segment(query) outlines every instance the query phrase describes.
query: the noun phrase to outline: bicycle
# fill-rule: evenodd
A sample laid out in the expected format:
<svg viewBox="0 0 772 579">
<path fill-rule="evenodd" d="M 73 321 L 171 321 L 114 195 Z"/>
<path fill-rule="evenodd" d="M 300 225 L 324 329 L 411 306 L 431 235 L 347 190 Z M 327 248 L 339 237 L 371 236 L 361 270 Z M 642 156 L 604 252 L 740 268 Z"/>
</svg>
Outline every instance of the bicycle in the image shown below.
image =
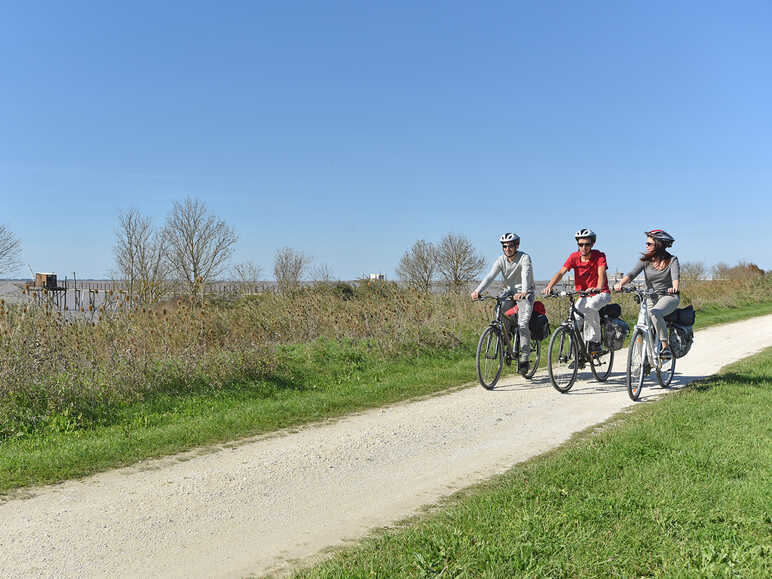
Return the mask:
<svg viewBox="0 0 772 579">
<path fill-rule="evenodd" d="M 606 341 L 604 324 L 601 322 L 601 352 L 589 355 L 578 322 L 577 316 L 584 318 L 584 314 L 577 310 L 574 302 L 576 296 L 587 297 L 599 293 L 591 291 L 562 291 L 558 293 L 550 293 L 547 297 L 560 297 L 567 296 L 569 300 L 569 311 L 565 321 L 556 328 L 551 337 L 548 349 L 547 368 L 553 387 L 561 393 L 567 393 L 572 387 L 575 382 L 579 368 L 583 369 L 588 361 L 592 372 L 595 379 L 600 382 L 606 381 L 611 373 L 614 357 L 614 350 L 606 345 Z M 605 370 L 600 369 L 605 365 Z"/>
<path fill-rule="evenodd" d="M 657 295 L 656 290 L 631 288 L 621 288 L 621 292 L 634 293 L 636 303 L 640 303 L 643 316 L 643 322 L 637 322 L 633 331 L 629 347 L 626 374 L 626 380 L 629 397 L 636 402 L 640 396 L 645 378 L 651 372 L 653 363 L 659 385 L 663 388 L 669 387 L 675 371 L 675 355 L 663 360 L 660 356 L 660 342 L 650 320 L 647 297 Z M 670 328 L 669 321 L 666 327 Z"/>
<path fill-rule="evenodd" d="M 510 316 L 511 325 L 514 335 L 514 345 L 504 320 L 505 314 L 502 310 L 503 303 L 515 294 L 509 290 L 496 297 L 484 295 L 479 297 L 476 301 L 495 300 L 494 318 L 483 331 L 478 342 L 476 357 L 477 374 L 481 385 L 488 390 L 493 390 L 500 377 L 504 362 L 509 366 L 513 360 L 518 361 L 520 350 L 520 336 L 517 330 L 518 324 L 517 305 L 514 309 L 514 315 Z M 532 338 L 529 356 L 529 369 L 523 376 L 528 379 L 532 378 L 539 364 L 540 358 L 540 342 Z"/>
</svg>

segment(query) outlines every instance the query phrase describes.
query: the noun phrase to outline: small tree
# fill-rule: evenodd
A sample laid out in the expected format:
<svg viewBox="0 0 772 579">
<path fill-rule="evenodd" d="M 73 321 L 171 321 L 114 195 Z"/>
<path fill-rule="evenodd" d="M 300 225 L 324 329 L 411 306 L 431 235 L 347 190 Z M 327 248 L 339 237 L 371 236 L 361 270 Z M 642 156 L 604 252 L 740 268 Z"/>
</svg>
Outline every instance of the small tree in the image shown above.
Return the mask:
<svg viewBox="0 0 772 579">
<path fill-rule="evenodd" d="M 246 261 L 233 266 L 233 277 L 240 285 L 239 291 L 242 293 L 256 291 L 257 285 L 261 276 L 263 271 L 261 267 L 257 265 L 252 261 Z"/>
<path fill-rule="evenodd" d="M 723 280 L 728 279 L 728 272 L 730 268 L 725 262 L 719 262 L 713 266 L 712 271 L 712 279 Z"/>
<path fill-rule="evenodd" d="M 327 285 L 332 283 L 334 280 L 334 276 L 331 270 L 327 264 L 321 264 L 315 267 L 311 273 L 311 278 L 319 284 Z"/>
<path fill-rule="evenodd" d="M 122 279 L 126 282 L 130 296 L 136 296 L 141 302 L 150 303 L 160 300 L 169 290 L 168 278 L 169 268 L 166 258 L 166 239 L 162 232 L 153 226 L 150 218 L 142 215 L 137 209 L 131 209 L 119 215 L 119 225 L 116 231 L 116 240 L 114 251 L 117 267 Z"/>
<path fill-rule="evenodd" d="M 21 251 L 21 247 L 19 239 L 9 230 L 4 226 L 0 224 L 0 274 L 2 274 L 14 271 L 21 265 L 20 257 Z"/>
<path fill-rule="evenodd" d="M 396 273 L 403 282 L 407 283 L 409 287 L 424 293 L 429 293 L 433 282 L 436 276 L 438 255 L 437 250 L 433 244 L 422 240 L 418 240 L 402 256 L 396 269 Z"/>
<path fill-rule="evenodd" d="M 438 248 L 438 272 L 451 291 L 461 291 L 467 288 L 470 282 L 474 281 L 484 266 L 485 260 L 473 247 L 470 240 L 463 235 L 453 234 L 447 234 L 442 240 Z"/>
<path fill-rule="evenodd" d="M 680 264 L 680 279 L 687 281 L 693 281 L 702 280 L 707 277 L 707 271 L 703 262 L 699 261 L 700 262 L 685 262 Z"/>
<path fill-rule="evenodd" d="M 308 267 L 312 260 L 301 252 L 285 247 L 278 250 L 275 256 L 274 263 L 274 273 L 277 283 L 279 291 L 285 292 L 299 287 L 301 280 L 305 277 Z"/>
<path fill-rule="evenodd" d="M 168 260 L 174 274 L 188 285 L 191 295 L 196 295 L 203 290 L 204 285 L 222 273 L 233 252 L 233 247 L 238 239 L 236 234 L 225 222 L 209 212 L 206 206 L 202 201 L 188 197 L 184 202 L 175 202 L 164 229 L 164 234 L 168 248 Z"/>
</svg>

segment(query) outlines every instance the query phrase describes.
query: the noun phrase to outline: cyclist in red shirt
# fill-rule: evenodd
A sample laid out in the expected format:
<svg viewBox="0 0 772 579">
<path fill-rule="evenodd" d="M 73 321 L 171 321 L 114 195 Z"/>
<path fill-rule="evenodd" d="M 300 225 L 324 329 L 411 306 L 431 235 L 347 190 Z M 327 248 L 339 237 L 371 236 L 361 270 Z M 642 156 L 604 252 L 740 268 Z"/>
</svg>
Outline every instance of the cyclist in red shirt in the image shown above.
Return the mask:
<svg viewBox="0 0 772 579">
<path fill-rule="evenodd" d="M 601 352 L 600 337 L 600 319 L 599 310 L 611 301 L 611 296 L 608 284 L 606 256 L 603 252 L 593 249 L 596 239 L 596 235 L 592 230 L 585 228 L 576 232 L 575 237 L 578 247 L 578 251 L 571 253 L 561 268 L 550 281 L 544 289 L 542 294 L 547 295 L 551 292 L 553 286 L 570 270 L 574 269 L 575 287 L 577 291 L 597 291 L 596 295 L 579 298 L 576 302 L 576 307 L 584 316 L 583 335 L 589 354 Z M 583 323 L 580 318 L 579 324 Z"/>
</svg>

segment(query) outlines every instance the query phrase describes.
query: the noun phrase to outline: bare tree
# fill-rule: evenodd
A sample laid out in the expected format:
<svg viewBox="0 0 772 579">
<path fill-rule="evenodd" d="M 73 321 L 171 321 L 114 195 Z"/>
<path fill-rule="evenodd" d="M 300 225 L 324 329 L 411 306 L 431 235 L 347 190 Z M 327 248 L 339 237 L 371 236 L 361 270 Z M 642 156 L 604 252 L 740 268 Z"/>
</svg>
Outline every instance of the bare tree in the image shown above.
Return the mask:
<svg viewBox="0 0 772 579">
<path fill-rule="evenodd" d="M 680 277 L 682 280 L 691 281 L 702 280 L 707 277 L 707 271 L 703 262 L 699 261 L 700 262 L 685 262 L 680 264 Z"/>
<path fill-rule="evenodd" d="M 244 261 L 233 266 L 233 270 L 235 278 L 238 282 L 256 284 L 263 272 L 263 268 L 259 266 L 252 261 Z"/>
<path fill-rule="evenodd" d="M 242 293 L 247 293 L 256 292 L 258 283 L 263 271 L 263 269 L 252 261 L 244 261 L 233 266 L 233 277 L 239 284 L 238 292 Z"/>
<path fill-rule="evenodd" d="M 152 225 L 151 218 L 144 216 L 136 209 L 131 209 L 119 215 L 119 225 L 116 231 L 116 240 L 114 251 L 117 267 L 122 277 L 127 283 L 129 295 L 134 296 L 146 303 L 156 302 L 168 292 L 168 278 L 169 268 L 166 259 L 166 239 L 164 234 Z"/>
<path fill-rule="evenodd" d="M 329 284 L 334 280 L 334 276 L 331 270 L 327 264 L 321 264 L 315 267 L 311 273 L 311 278 L 316 282 L 320 284 Z"/>
<path fill-rule="evenodd" d="M 485 260 L 473 247 L 470 240 L 464 236 L 450 233 L 444 237 L 437 248 L 438 256 L 438 272 L 451 291 L 462 291 L 476 278 L 484 266 Z"/>
<path fill-rule="evenodd" d="M 202 291 L 205 284 L 222 273 L 233 252 L 233 248 L 238 238 L 234 231 L 222 220 L 211 214 L 202 201 L 188 197 L 182 202 L 175 202 L 164 229 L 164 234 L 168 248 L 167 257 L 172 270 L 180 280 L 187 284 L 193 296 Z"/>
<path fill-rule="evenodd" d="M 301 252 L 285 247 L 278 250 L 275 256 L 274 263 L 274 273 L 279 290 L 283 292 L 299 287 L 301 279 L 306 275 L 308 267 L 312 260 Z"/>
<path fill-rule="evenodd" d="M 396 269 L 396 272 L 400 279 L 414 289 L 425 293 L 429 293 L 437 271 L 438 252 L 433 244 L 424 240 L 418 240 L 402 256 Z"/>
<path fill-rule="evenodd" d="M 730 266 L 724 262 L 719 262 L 712 267 L 712 278 L 720 280 L 728 279 L 728 273 L 730 269 Z"/>
<path fill-rule="evenodd" d="M 19 239 L 9 230 L 4 226 L 0 224 L 0 274 L 14 271 L 21 266 L 20 256 L 21 252 L 21 247 Z"/>
</svg>

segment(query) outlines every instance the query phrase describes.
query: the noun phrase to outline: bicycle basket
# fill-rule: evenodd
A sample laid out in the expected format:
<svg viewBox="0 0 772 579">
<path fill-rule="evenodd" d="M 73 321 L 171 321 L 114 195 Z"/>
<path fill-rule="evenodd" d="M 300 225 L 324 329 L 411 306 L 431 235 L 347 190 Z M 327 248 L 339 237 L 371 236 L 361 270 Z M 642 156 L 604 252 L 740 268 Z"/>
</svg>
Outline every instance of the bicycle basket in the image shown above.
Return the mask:
<svg viewBox="0 0 772 579">
<path fill-rule="evenodd" d="M 531 334 L 531 338 L 537 341 L 545 340 L 549 335 L 550 331 L 548 319 L 546 315 L 537 313 L 533 313 L 529 321 L 529 329 Z"/>
<path fill-rule="evenodd" d="M 683 326 L 692 326 L 695 322 L 695 311 L 692 305 L 690 305 L 684 308 L 677 309 L 673 312 L 664 317 L 666 322 L 673 323 Z"/>
<path fill-rule="evenodd" d="M 693 343 L 694 336 L 693 331 L 691 326 L 686 326 L 678 324 L 670 324 L 669 346 L 675 358 L 680 358 L 686 355 L 689 351 Z"/>
<path fill-rule="evenodd" d="M 614 303 L 610 303 L 599 310 L 600 319 L 620 318 L 622 313 L 620 304 Z"/>
<path fill-rule="evenodd" d="M 623 348 L 625 340 L 629 331 L 629 326 L 623 319 L 616 317 L 606 318 L 604 322 L 605 336 L 605 341 L 606 345 L 609 349 L 616 350 Z"/>
</svg>

